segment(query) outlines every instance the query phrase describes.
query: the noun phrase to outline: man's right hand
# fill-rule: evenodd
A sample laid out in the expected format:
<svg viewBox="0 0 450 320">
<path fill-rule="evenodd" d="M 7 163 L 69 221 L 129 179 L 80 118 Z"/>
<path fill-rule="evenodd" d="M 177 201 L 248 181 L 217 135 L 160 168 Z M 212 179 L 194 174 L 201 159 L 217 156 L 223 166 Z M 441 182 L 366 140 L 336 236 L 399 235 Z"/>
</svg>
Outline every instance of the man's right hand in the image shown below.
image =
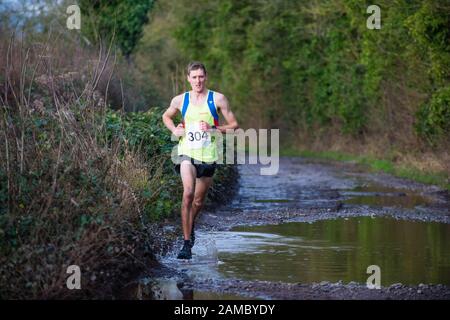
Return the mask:
<svg viewBox="0 0 450 320">
<path fill-rule="evenodd" d="M 185 133 L 184 126 L 181 122 L 174 130 L 173 133 L 175 136 L 180 137 L 184 136 Z"/>
</svg>

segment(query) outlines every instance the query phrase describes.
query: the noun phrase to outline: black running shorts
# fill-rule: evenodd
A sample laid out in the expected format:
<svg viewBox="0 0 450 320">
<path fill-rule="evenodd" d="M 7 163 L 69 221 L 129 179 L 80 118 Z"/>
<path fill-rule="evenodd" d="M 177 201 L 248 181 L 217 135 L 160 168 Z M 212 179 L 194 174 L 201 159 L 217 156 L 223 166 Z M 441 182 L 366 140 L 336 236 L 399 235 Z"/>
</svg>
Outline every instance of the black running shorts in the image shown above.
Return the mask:
<svg viewBox="0 0 450 320">
<path fill-rule="evenodd" d="M 183 160 L 188 160 L 193 164 L 196 169 L 196 176 L 197 178 L 206 177 L 212 177 L 215 171 L 216 167 L 216 163 L 209 163 L 196 161 L 193 159 L 189 157 L 184 155 L 180 155 L 179 157 L 180 163 L 175 165 L 175 170 L 177 174 L 180 174 L 180 165 Z"/>
</svg>

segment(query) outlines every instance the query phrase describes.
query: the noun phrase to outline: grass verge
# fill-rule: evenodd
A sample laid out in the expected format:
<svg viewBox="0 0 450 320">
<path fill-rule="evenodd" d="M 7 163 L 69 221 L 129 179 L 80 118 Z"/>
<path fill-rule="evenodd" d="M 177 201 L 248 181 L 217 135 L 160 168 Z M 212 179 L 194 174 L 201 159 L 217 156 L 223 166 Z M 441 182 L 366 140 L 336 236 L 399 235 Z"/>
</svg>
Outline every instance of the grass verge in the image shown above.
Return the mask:
<svg viewBox="0 0 450 320">
<path fill-rule="evenodd" d="M 450 191 L 450 175 L 446 172 L 427 172 L 416 168 L 403 165 L 398 165 L 392 161 L 385 159 L 378 159 L 369 155 L 354 155 L 346 153 L 333 151 L 321 151 L 299 150 L 291 148 L 284 148 L 280 150 L 280 156 L 296 156 L 308 158 L 314 158 L 326 160 L 331 160 L 348 162 L 352 162 L 366 166 L 371 172 L 384 172 L 399 177 L 413 180 L 422 183 L 436 185 L 446 190 Z"/>
</svg>

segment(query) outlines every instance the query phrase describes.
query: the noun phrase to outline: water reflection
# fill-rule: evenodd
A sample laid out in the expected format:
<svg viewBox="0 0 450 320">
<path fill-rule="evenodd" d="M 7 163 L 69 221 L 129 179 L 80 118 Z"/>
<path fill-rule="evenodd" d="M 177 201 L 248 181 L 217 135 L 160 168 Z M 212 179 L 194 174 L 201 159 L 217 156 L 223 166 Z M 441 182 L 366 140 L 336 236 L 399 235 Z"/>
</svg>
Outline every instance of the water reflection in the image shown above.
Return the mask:
<svg viewBox="0 0 450 320">
<path fill-rule="evenodd" d="M 400 221 L 388 218 L 379 218 L 362 217 L 358 218 L 320 221 L 313 223 L 289 223 L 272 226 L 238 227 L 231 232 L 220 232 L 210 233 L 206 236 L 214 238 L 217 246 L 218 257 L 221 262 L 217 267 L 222 276 L 252 280 L 261 280 L 308 283 L 324 281 L 365 282 L 368 276 L 366 272 L 367 267 L 374 264 L 380 266 L 382 286 L 386 286 L 395 283 L 413 284 L 426 283 L 450 284 L 450 225 L 446 224 L 404 221 Z"/>
<path fill-rule="evenodd" d="M 425 197 L 409 190 L 389 187 L 373 184 L 368 184 L 370 185 L 359 186 L 350 190 L 345 190 L 340 192 L 343 197 L 350 197 L 343 202 L 347 204 L 376 206 L 383 207 L 397 207 L 413 209 L 417 206 L 425 206 L 431 204 L 431 201 Z"/>
</svg>

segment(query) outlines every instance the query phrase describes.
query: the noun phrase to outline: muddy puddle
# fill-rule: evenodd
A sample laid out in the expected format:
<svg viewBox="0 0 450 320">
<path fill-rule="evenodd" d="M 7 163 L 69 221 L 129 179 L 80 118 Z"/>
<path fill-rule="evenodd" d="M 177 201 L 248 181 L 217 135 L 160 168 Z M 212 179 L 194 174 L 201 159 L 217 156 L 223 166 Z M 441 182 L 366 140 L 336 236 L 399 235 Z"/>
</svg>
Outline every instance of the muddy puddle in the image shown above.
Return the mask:
<svg viewBox="0 0 450 320">
<path fill-rule="evenodd" d="M 363 205 L 383 207 L 394 207 L 412 209 L 419 206 L 426 206 L 431 204 L 433 202 L 428 198 L 423 196 L 418 193 L 405 189 L 387 187 L 375 184 L 369 184 L 367 185 L 359 186 L 349 190 L 341 190 L 340 193 L 344 204 L 357 205 Z"/>
<path fill-rule="evenodd" d="M 293 208 L 322 205 L 326 206 L 338 202 L 342 205 L 355 206 L 353 205 L 376 207 L 393 207 L 411 209 L 422 206 L 426 206 L 432 203 L 430 199 L 416 192 L 409 190 L 400 188 L 386 187 L 375 184 L 366 184 L 351 188 L 322 190 L 318 189 L 291 189 L 287 191 L 291 198 L 263 198 L 263 192 L 248 199 L 247 206 L 251 209 L 273 209 L 286 207 Z"/>
<path fill-rule="evenodd" d="M 237 279 L 252 281 L 263 281 L 310 284 L 324 281 L 349 283 L 354 282 L 364 284 L 368 279 L 367 268 L 371 265 L 378 265 L 381 271 L 381 286 L 388 286 L 399 283 L 406 285 L 431 284 L 443 284 L 450 285 L 450 252 L 447 247 L 450 242 L 450 224 L 417 222 L 385 218 L 358 217 L 354 218 L 318 221 L 313 223 L 293 222 L 278 225 L 244 226 L 221 232 L 198 232 L 198 244 L 193 248 L 193 260 L 180 262 L 173 256 L 163 258 L 165 264 L 182 272 L 194 281 Z M 187 294 L 178 293 L 177 299 L 237 299 L 244 298 L 237 295 L 225 295 L 189 290 Z"/>
<path fill-rule="evenodd" d="M 379 265 L 382 273 L 382 284 L 387 286 L 396 283 L 410 284 L 431 283 L 450 284 L 450 251 L 447 246 L 450 241 L 450 224 L 416 222 L 383 218 L 359 217 L 355 218 L 319 221 L 312 223 L 293 222 L 284 224 L 234 228 L 232 232 L 223 232 L 210 235 L 215 238 L 221 263 L 217 270 L 224 276 L 249 280 L 259 280 L 310 283 L 325 281 L 336 282 L 340 280 L 346 283 L 353 281 L 365 284 L 367 277 L 366 268 L 371 265 Z"/>
</svg>

